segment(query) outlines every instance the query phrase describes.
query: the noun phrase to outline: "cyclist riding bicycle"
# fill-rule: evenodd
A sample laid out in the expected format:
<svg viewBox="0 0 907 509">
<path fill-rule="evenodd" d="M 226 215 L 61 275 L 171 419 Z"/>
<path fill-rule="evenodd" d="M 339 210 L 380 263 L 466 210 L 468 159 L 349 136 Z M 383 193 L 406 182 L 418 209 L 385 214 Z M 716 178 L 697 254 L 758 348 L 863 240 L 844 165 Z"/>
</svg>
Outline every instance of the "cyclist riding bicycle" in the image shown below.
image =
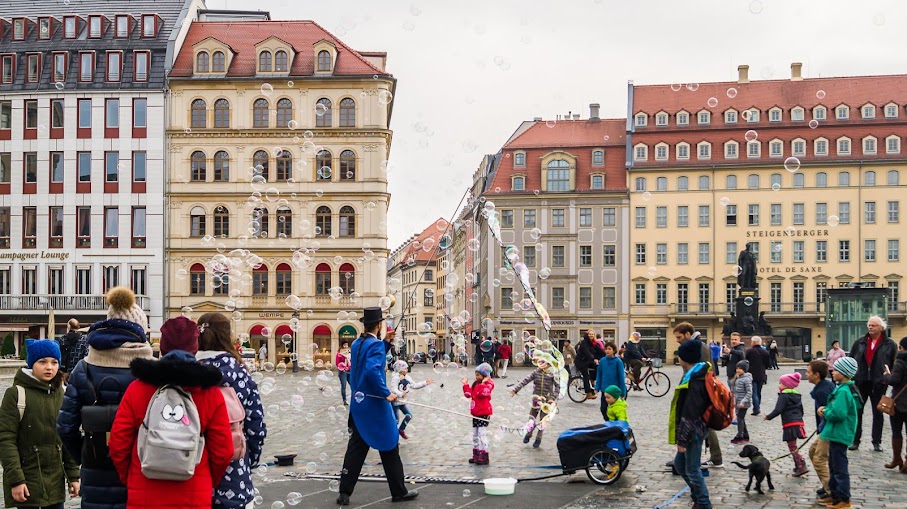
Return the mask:
<svg viewBox="0 0 907 509">
<path fill-rule="evenodd" d="M 643 389 L 638 384 L 644 363 L 648 361 L 643 352 L 639 344 L 641 336 L 639 332 L 633 332 L 628 340 L 625 344 L 626 348 L 624 354 L 624 361 L 631 371 L 631 378 L 633 389 L 639 391 Z"/>
</svg>

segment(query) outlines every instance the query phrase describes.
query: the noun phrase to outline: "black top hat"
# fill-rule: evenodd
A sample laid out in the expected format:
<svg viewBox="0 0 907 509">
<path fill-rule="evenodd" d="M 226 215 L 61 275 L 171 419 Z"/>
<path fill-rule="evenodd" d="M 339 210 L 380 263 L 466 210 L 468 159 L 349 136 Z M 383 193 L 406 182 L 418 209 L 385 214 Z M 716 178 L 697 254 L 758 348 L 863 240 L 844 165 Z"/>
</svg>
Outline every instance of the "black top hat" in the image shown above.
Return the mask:
<svg viewBox="0 0 907 509">
<path fill-rule="evenodd" d="M 369 307 L 363 309 L 363 316 L 358 320 L 366 325 L 379 323 L 384 320 L 384 316 L 380 307 Z"/>
</svg>

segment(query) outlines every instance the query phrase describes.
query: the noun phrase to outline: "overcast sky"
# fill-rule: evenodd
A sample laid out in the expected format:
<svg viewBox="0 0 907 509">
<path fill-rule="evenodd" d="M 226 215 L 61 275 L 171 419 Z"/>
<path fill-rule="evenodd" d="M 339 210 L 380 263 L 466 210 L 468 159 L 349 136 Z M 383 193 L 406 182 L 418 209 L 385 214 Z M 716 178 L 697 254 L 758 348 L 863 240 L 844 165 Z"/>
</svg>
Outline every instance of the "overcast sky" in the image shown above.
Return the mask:
<svg viewBox="0 0 907 509">
<path fill-rule="evenodd" d="M 388 71 L 399 80 L 392 122 L 394 137 L 391 155 L 390 191 L 392 195 L 388 232 L 391 250 L 439 217 L 450 218 L 484 153 L 495 153 L 522 121 L 579 111 L 587 119 L 589 102 L 601 103 L 603 117 L 626 117 L 626 81 L 632 80 L 639 84 L 680 83 L 736 80 L 737 65 L 749 64 L 751 79 L 790 78 L 790 62 L 802 61 L 804 77 L 906 73 L 907 65 L 903 55 L 907 3 L 902 0 L 537 0 L 383 1 L 368 0 L 320 2 L 298 0 L 206 0 L 209 8 L 270 10 L 272 19 L 313 19 L 355 49 L 388 52 Z"/>
</svg>

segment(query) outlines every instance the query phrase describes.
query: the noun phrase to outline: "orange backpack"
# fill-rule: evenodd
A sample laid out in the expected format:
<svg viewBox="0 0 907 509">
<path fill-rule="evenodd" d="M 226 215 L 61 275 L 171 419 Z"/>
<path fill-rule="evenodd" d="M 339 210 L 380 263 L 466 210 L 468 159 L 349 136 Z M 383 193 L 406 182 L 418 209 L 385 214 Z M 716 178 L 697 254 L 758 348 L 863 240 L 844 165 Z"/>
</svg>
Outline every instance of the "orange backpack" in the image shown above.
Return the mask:
<svg viewBox="0 0 907 509">
<path fill-rule="evenodd" d="M 735 399 L 733 394 L 727 386 L 714 376 L 713 372 L 709 370 L 705 379 L 705 386 L 709 397 L 710 403 L 703 415 L 703 419 L 709 428 L 715 430 L 722 430 L 728 427 L 732 422 L 735 415 Z"/>
</svg>

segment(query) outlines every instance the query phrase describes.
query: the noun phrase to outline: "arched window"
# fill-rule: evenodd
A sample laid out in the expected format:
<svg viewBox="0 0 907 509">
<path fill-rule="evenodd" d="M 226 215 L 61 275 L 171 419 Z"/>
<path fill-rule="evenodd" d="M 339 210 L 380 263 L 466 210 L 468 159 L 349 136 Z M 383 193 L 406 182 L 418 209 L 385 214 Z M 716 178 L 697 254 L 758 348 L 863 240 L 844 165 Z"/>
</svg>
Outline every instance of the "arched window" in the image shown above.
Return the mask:
<svg viewBox="0 0 907 509">
<path fill-rule="evenodd" d="M 340 155 L 340 180 L 355 180 L 356 162 L 354 151 L 349 150 L 343 150 Z"/>
<path fill-rule="evenodd" d="M 285 206 L 280 206 L 277 211 L 277 229 L 278 237 L 282 238 L 284 237 L 288 238 L 292 236 L 292 212 L 290 208 Z"/>
<path fill-rule="evenodd" d="M 196 71 L 200 73 L 205 73 L 209 72 L 209 56 L 207 52 L 202 51 L 197 54 Z"/>
<path fill-rule="evenodd" d="M 267 209 L 263 207 L 257 207 L 252 210 L 253 221 L 257 221 L 259 224 L 257 230 L 253 233 L 253 237 L 260 238 L 268 238 L 269 226 L 269 218 Z"/>
<path fill-rule="evenodd" d="M 269 104 L 267 100 L 262 98 L 256 99 L 253 104 L 253 128 L 269 128 Z"/>
<path fill-rule="evenodd" d="M 316 295 L 328 295 L 331 284 L 331 269 L 329 265 L 325 263 L 322 263 L 316 266 L 316 287 L 315 291 Z"/>
<path fill-rule="evenodd" d="M 339 227 L 339 237 L 355 237 L 356 234 L 355 229 L 356 218 L 354 209 L 350 206 L 343 206 L 339 212 L 339 218 L 340 222 Z"/>
<path fill-rule="evenodd" d="M 646 190 L 646 178 L 644 177 L 637 177 L 635 180 L 635 191 L 638 192 L 645 192 Z"/>
<path fill-rule="evenodd" d="M 803 188 L 805 185 L 805 178 L 803 173 L 798 172 L 793 175 L 793 187 L 796 188 Z"/>
<path fill-rule="evenodd" d="M 259 150 L 254 153 L 253 158 L 253 166 L 255 170 L 255 174 L 263 176 L 267 181 L 269 176 L 269 157 L 267 152 L 263 150 Z"/>
<path fill-rule="evenodd" d="M 322 236 L 326 237 L 332 235 L 332 221 L 331 215 L 332 213 L 330 208 L 326 206 L 319 206 L 316 211 L 316 236 Z"/>
<path fill-rule="evenodd" d="M 566 160 L 557 159 L 548 163 L 547 168 L 547 191 L 569 191 L 569 182 L 570 178 L 569 171 L 569 164 Z"/>
<path fill-rule="evenodd" d="M 726 178 L 726 189 L 733 190 L 737 189 L 737 179 L 736 175 L 727 175 Z"/>
<path fill-rule="evenodd" d="M 203 182 L 206 181 L 206 158 L 204 153 L 200 151 L 196 151 L 192 153 L 190 162 L 191 172 L 191 181 L 199 181 Z"/>
<path fill-rule="evenodd" d="M 889 170 L 887 174 L 887 185 L 894 186 L 899 185 L 899 170 Z"/>
<path fill-rule="evenodd" d="M 217 151 L 214 156 L 214 170 L 213 181 L 229 181 L 229 168 L 230 162 L 228 153 L 225 151 Z"/>
<path fill-rule="evenodd" d="M 229 210 L 224 206 L 217 206 L 214 211 L 214 236 L 218 238 L 225 238 L 229 237 L 229 225 L 230 221 Z"/>
<path fill-rule="evenodd" d="M 272 68 L 272 54 L 268 51 L 262 51 L 259 55 L 259 72 L 271 72 Z"/>
<path fill-rule="evenodd" d="M 190 214 L 190 237 L 203 237 L 206 233 L 206 212 L 202 207 L 196 206 L 191 209 Z"/>
<path fill-rule="evenodd" d="M 289 151 L 284 149 L 276 154 L 276 179 L 279 181 L 286 181 L 292 177 L 292 155 Z"/>
<path fill-rule="evenodd" d="M 318 53 L 317 64 L 317 70 L 320 72 L 327 72 L 331 71 L 331 55 L 329 51 L 323 50 Z"/>
<path fill-rule="evenodd" d="M 349 263 L 345 263 L 340 266 L 339 273 L 339 285 L 342 290 L 344 295 L 348 295 L 355 291 L 355 269 L 353 265 Z"/>
<path fill-rule="evenodd" d="M 827 187 L 827 173 L 823 172 L 818 172 L 816 175 L 816 187 L 821 187 L 819 188 Z"/>
<path fill-rule="evenodd" d="M 230 128 L 230 104 L 228 100 L 222 98 L 217 100 L 216 101 L 214 107 L 214 128 Z"/>
<path fill-rule="evenodd" d="M 277 105 L 276 117 L 277 119 L 277 128 L 287 128 L 290 121 L 293 120 L 293 106 L 291 100 L 287 98 L 285 98 L 278 100 Z"/>
<path fill-rule="evenodd" d="M 190 272 L 190 295 L 205 295 L 205 275 L 206 273 L 204 265 L 198 263 L 191 265 Z"/>
<path fill-rule="evenodd" d="M 316 104 L 316 127 L 332 127 L 332 111 L 331 113 L 332 104 L 330 100 L 326 98 L 320 98 Z"/>
<path fill-rule="evenodd" d="M 321 150 L 316 156 L 316 180 L 331 180 L 333 175 L 332 166 L 332 154 L 326 150 Z"/>
<path fill-rule="evenodd" d="M 339 122 L 341 127 L 355 127 L 355 101 L 350 98 L 345 98 L 340 101 L 340 117 Z"/>
<path fill-rule="evenodd" d="M 212 61 L 212 72 L 225 72 L 225 54 L 221 51 L 217 51 L 213 54 Z"/>
<path fill-rule="evenodd" d="M 289 264 L 281 263 L 276 268 L 276 293 L 279 297 L 293 294 L 292 287 L 292 270 Z"/>
<path fill-rule="evenodd" d="M 263 264 L 253 270 L 253 289 L 253 295 L 262 296 L 268 296 L 268 283 L 269 285 L 268 276 L 269 274 L 267 265 Z"/>
<path fill-rule="evenodd" d="M 206 128 L 206 102 L 202 99 L 195 99 L 191 104 L 191 128 Z"/>
<path fill-rule="evenodd" d="M 284 50 L 280 50 L 275 53 L 275 71 L 280 72 L 288 72 L 288 55 Z"/>
</svg>

